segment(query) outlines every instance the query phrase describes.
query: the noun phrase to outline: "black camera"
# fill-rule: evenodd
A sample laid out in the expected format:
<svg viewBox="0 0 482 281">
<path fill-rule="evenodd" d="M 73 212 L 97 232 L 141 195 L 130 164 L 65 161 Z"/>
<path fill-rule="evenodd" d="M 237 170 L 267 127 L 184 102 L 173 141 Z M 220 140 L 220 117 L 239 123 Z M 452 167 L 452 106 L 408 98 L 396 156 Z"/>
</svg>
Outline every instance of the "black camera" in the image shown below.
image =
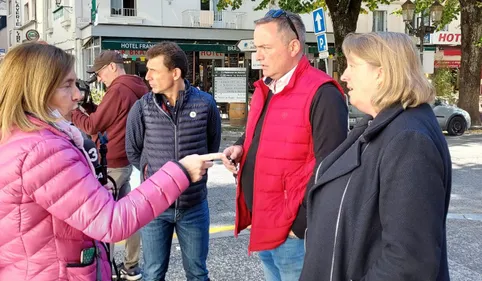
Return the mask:
<svg viewBox="0 0 482 281">
<path fill-rule="evenodd" d="M 89 114 L 95 111 L 96 107 L 97 107 L 94 103 L 91 95 L 90 88 L 89 84 L 90 84 L 96 81 L 96 75 L 93 75 L 86 80 L 77 79 L 76 81 L 76 85 L 77 87 L 80 91 L 82 95 L 82 100 L 78 103 L 85 109 L 86 109 Z"/>
<path fill-rule="evenodd" d="M 79 79 L 76 80 L 76 85 L 78 89 L 79 89 L 83 97 L 82 100 L 78 103 L 83 104 L 91 102 L 92 98 L 90 92 L 90 88 L 89 84 L 86 81 Z"/>
</svg>

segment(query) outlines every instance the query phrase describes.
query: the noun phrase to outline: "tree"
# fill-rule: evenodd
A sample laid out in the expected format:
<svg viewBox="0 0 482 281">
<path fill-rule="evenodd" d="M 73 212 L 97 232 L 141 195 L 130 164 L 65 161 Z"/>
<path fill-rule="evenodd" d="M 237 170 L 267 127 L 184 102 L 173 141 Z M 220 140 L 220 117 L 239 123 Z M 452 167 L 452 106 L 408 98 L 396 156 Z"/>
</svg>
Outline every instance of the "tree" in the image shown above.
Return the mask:
<svg viewBox="0 0 482 281">
<path fill-rule="evenodd" d="M 482 3 L 478 0 L 442 0 L 444 7 L 444 11 L 442 21 L 439 26 L 442 27 L 458 17 L 459 13 L 461 17 L 462 35 L 462 55 L 460 76 L 461 86 L 460 84 L 459 106 L 469 112 L 471 116 L 473 125 L 481 125 L 480 115 L 478 110 L 478 106 L 480 89 L 480 78 L 482 70 Z M 269 4 L 275 4 L 283 9 L 297 13 L 308 13 L 319 7 L 327 7 L 333 24 L 333 30 L 335 41 L 335 50 L 338 68 L 338 73 L 342 74 L 346 67 L 346 60 L 343 55 L 341 47 L 344 39 L 347 34 L 355 32 L 359 14 L 368 12 L 362 6 L 362 2 L 371 11 L 377 9 L 379 4 L 389 4 L 395 0 L 262 0 L 255 10 L 265 9 Z M 241 7 L 243 0 L 219 0 L 217 8 L 221 10 L 230 7 L 234 10 Z M 435 0 L 416 0 L 417 7 L 416 12 L 420 12 L 426 10 Z"/>
<path fill-rule="evenodd" d="M 472 125 L 482 125 L 480 118 L 479 105 L 480 85 L 482 70 L 482 39 L 482 2 L 479 0 L 460 0 L 461 14 L 461 34 L 462 38 L 461 47 L 461 61 L 459 95 L 459 99 L 458 106 L 466 111 L 470 114 L 472 121 Z"/>
</svg>

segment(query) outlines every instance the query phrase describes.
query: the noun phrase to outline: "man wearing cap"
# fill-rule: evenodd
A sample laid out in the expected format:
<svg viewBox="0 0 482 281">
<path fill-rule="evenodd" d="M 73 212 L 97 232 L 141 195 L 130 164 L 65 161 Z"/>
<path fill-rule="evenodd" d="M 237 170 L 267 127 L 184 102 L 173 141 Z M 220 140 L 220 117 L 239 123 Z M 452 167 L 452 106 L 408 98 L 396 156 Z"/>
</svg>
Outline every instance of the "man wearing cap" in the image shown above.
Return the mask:
<svg viewBox="0 0 482 281">
<path fill-rule="evenodd" d="M 127 75 L 124 68 L 122 55 L 114 51 L 104 51 L 95 59 L 94 64 L 87 72 L 93 74 L 97 77 L 97 81 L 105 84 L 107 90 L 101 102 L 93 113 L 87 114 L 80 108 L 74 111 L 72 115 L 72 122 L 81 130 L 90 135 L 95 135 L 99 132 L 103 133 L 107 132 L 108 142 L 107 147 L 108 151 L 107 155 L 108 173 L 115 181 L 117 186 L 117 193 L 119 199 L 126 195 L 131 189 L 129 182 L 132 171 L 132 166 L 129 162 L 125 150 L 125 143 L 126 123 L 128 114 L 131 108 L 136 101 L 149 91 L 142 78 L 132 75 Z M 121 277 L 128 280 L 139 280 L 142 276 L 140 269 L 138 265 L 140 253 L 140 237 L 137 233 L 126 240 L 125 247 L 126 252 L 124 263 L 120 268 Z"/>
</svg>

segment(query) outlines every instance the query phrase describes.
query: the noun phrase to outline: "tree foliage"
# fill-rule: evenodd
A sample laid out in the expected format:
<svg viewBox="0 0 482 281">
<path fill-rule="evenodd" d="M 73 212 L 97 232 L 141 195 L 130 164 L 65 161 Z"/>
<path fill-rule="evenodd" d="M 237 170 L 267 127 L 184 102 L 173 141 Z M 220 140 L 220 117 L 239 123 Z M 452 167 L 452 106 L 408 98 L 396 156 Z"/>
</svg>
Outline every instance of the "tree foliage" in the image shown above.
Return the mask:
<svg viewBox="0 0 482 281">
<path fill-rule="evenodd" d="M 462 57 L 460 78 L 461 82 L 459 106 L 469 112 L 475 125 L 481 124 L 478 108 L 478 96 L 480 89 L 480 74 L 482 66 L 482 0 L 439 0 L 444 7 L 441 23 L 437 26 L 438 31 L 454 20 L 464 16 L 466 24 L 462 27 Z M 341 47 L 343 40 L 347 34 L 355 32 L 359 14 L 377 10 L 380 4 L 391 4 L 395 0 L 262 0 L 254 10 L 261 10 L 273 5 L 282 9 L 302 14 L 311 12 L 320 7 L 327 8 L 333 24 L 333 33 L 335 40 L 335 51 L 339 75 L 346 69 L 346 61 L 342 54 Z M 240 8 L 245 0 L 219 0 L 217 7 L 221 10 L 230 8 L 234 10 Z M 430 5 L 436 0 L 416 0 L 416 13 L 428 14 Z M 400 9 L 394 13 L 402 14 Z M 465 22 L 461 18 L 461 23 Z"/>
<path fill-rule="evenodd" d="M 458 98 L 454 91 L 454 84 L 456 83 L 456 79 L 453 74 L 451 69 L 446 67 L 442 67 L 435 70 L 435 71 L 432 77 L 432 82 L 434 86 L 436 91 L 436 95 L 446 101 L 450 104 L 456 104 Z"/>
</svg>

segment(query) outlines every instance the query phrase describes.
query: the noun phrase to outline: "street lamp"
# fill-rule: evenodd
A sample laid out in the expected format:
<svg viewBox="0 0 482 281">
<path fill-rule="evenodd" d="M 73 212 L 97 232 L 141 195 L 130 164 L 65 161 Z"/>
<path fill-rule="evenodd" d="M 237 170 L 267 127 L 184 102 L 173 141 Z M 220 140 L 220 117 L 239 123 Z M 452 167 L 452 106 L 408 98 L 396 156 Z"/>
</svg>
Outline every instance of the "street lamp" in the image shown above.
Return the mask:
<svg viewBox="0 0 482 281">
<path fill-rule="evenodd" d="M 443 10 L 444 7 L 437 0 L 430 6 L 429 11 L 430 9 L 428 25 L 425 25 L 424 18 L 424 11 L 422 11 L 421 16 L 419 23 L 417 27 L 412 26 L 412 21 L 414 17 L 416 7 L 414 3 L 408 0 L 403 4 L 401 5 L 402 9 L 402 16 L 410 35 L 418 37 L 420 41 L 420 58 L 423 65 L 423 51 L 424 39 L 425 35 L 433 33 L 435 31 L 436 27 L 429 24 L 432 22 L 436 25 L 440 23 L 441 21 Z"/>
</svg>

